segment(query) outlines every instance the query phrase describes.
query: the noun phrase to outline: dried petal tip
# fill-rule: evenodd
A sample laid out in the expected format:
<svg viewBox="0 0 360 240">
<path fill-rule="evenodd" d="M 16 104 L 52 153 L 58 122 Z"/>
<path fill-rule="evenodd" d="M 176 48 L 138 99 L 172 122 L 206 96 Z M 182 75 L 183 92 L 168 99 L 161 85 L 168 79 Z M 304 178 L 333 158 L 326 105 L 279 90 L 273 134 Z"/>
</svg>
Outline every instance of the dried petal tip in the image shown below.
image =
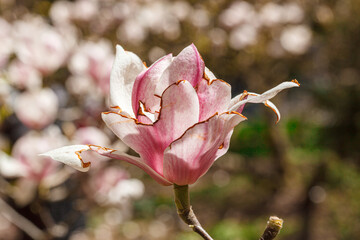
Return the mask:
<svg viewBox="0 0 360 240">
<path fill-rule="evenodd" d="M 239 99 L 239 101 L 241 101 L 245 99 L 249 94 L 247 91 L 248 90 L 244 90 L 242 94 Z"/>
<path fill-rule="evenodd" d="M 235 111 L 231 111 L 230 113 L 232 114 L 236 114 L 247 120 L 247 117 L 246 117 L 240 113 Z"/>
<path fill-rule="evenodd" d="M 283 225 L 283 219 L 279 218 L 275 216 L 271 216 L 269 219 L 269 221 L 267 223 L 267 227 L 274 229 L 278 230 L 279 232 Z"/>
<path fill-rule="evenodd" d="M 300 85 L 300 84 L 296 79 L 292 79 L 294 80 L 291 80 L 291 82 L 296 83 L 299 87 Z"/>
</svg>

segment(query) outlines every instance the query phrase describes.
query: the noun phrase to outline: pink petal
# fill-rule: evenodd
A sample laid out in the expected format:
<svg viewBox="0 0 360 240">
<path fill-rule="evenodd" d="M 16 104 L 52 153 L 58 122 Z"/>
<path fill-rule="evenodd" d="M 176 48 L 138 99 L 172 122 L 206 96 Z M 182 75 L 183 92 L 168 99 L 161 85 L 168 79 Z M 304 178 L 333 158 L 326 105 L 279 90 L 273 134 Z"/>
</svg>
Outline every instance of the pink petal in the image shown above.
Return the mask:
<svg viewBox="0 0 360 240">
<path fill-rule="evenodd" d="M 179 139 L 173 142 L 164 152 L 164 176 L 170 181 L 179 185 L 186 185 L 194 183 L 197 179 L 205 173 L 213 163 L 216 151 L 221 144 L 221 141 L 219 137 L 219 133 L 222 130 L 218 120 L 218 115 L 215 115 L 207 121 L 199 123 L 187 130 L 185 134 Z"/>
<path fill-rule="evenodd" d="M 155 94 L 160 96 L 167 87 L 176 82 L 180 80 L 186 80 L 191 83 L 194 88 L 199 82 L 202 78 L 204 73 L 204 66 L 205 68 L 204 62 L 201 57 L 194 44 L 191 45 L 182 50 L 178 56 L 174 58 L 172 62 L 162 75 L 159 83 L 156 88 Z"/>
<path fill-rule="evenodd" d="M 203 121 L 207 119 L 216 113 L 222 113 L 226 111 L 228 106 L 231 99 L 231 86 L 226 82 L 219 79 L 214 80 L 210 83 L 208 80 L 202 79 L 199 83 L 197 88 L 197 92 L 199 100 L 200 108 L 200 112 L 199 121 Z"/>
<path fill-rule="evenodd" d="M 138 75 L 136 78 L 132 92 L 132 105 L 136 118 L 139 110 L 139 101 L 145 104 L 146 110 L 153 113 L 159 110 L 160 106 L 160 98 L 154 96 L 155 92 L 156 85 L 157 85 L 164 70 L 168 67 L 172 60 L 172 54 L 168 54 L 170 55 L 165 56 L 154 63 L 145 71 Z"/>
<path fill-rule="evenodd" d="M 96 152 L 101 155 L 104 156 L 125 161 L 137 166 L 142 169 L 147 173 L 159 183 L 163 185 L 171 185 L 171 183 L 147 165 L 144 162 L 141 158 L 135 157 L 109 148 L 92 145 L 75 145 L 64 147 L 50 151 L 41 155 L 50 157 L 56 160 L 64 163 L 80 171 L 88 171 L 90 167 L 91 163 L 86 161 L 86 154 L 82 154 L 87 151 L 92 151 Z"/>
<path fill-rule="evenodd" d="M 232 132 L 234 126 L 245 119 L 242 115 L 235 113 L 225 113 L 221 115 L 215 115 L 207 120 L 199 123 L 188 129 L 182 137 L 172 143 L 164 152 L 164 174 L 165 178 L 174 183 L 180 185 L 185 185 L 194 183 L 200 177 L 205 174 L 213 163 L 222 154 L 218 154 L 219 150 L 223 152 L 224 143 Z"/>
<path fill-rule="evenodd" d="M 163 152 L 168 145 L 175 139 L 181 136 L 187 129 L 198 121 L 199 113 L 199 105 L 197 95 L 194 89 L 188 81 L 181 81 L 172 85 L 166 90 L 161 98 L 161 109 L 159 119 L 153 124 L 146 124 L 140 123 L 135 119 L 129 117 L 115 112 L 108 112 L 102 114 L 103 119 L 109 128 L 126 144 L 134 150 L 139 153 L 146 163 L 157 172 L 162 174 L 163 170 L 162 162 L 163 156 Z"/>
<path fill-rule="evenodd" d="M 157 136 L 153 133 L 155 132 L 154 128 L 152 124 L 144 124 L 139 122 L 135 119 L 119 113 L 113 112 L 105 112 L 101 114 L 104 121 L 107 125 L 114 133 L 117 136 L 127 145 L 139 154 L 149 166 L 162 175 L 162 160 L 163 150 L 166 148 L 162 146 L 161 141 L 156 138 Z"/>
<path fill-rule="evenodd" d="M 110 98 L 111 106 L 114 106 L 120 108 L 120 110 L 125 112 L 131 116 L 131 118 L 135 116 L 133 112 L 131 101 L 131 96 L 134 83 L 136 78 L 140 73 L 146 69 L 139 57 L 133 53 L 125 51 L 121 46 L 117 45 L 116 48 L 116 55 L 115 59 L 111 73 L 110 82 Z"/>
<path fill-rule="evenodd" d="M 157 134 L 161 134 L 161 140 L 163 143 L 165 148 L 172 142 L 176 139 L 180 137 L 187 129 L 197 123 L 199 118 L 199 103 L 197 95 L 195 90 L 192 86 L 188 81 L 180 81 L 174 84 L 173 84 L 165 90 L 161 99 L 161 109 L 158 121 L 154 125 L 157 131 Z"/>
</svg>

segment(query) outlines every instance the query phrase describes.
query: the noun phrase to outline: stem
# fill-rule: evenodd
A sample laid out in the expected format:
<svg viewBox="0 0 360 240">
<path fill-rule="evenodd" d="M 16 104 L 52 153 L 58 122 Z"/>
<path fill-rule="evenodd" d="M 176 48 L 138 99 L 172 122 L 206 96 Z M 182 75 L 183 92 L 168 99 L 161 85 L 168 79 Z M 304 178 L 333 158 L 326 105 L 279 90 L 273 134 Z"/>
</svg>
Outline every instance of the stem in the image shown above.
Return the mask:
<svg viewBox="0 0 360 240">
<path fill-rule="evenodd" d="M 269 221 L 267 223 L 266 229 L 265 229 L 263 234 L 259 240 L 274 240 L 277 235 L 282 227 L 283 223 L 283 220 L 275 216 L 271 216 L 269 219 Z"/>
<path fill-rule="evenodd" d="M 188 189 L 188 185 L 181 186 L 174 184 L 174 190 L 176 209 L 177 207 L 177 212 L 179 216 L 192 230 L 200 235 L 203 239 L 208 240 L 213 240 L 213 239 L 202 227 L 195 215 L 190 204 L 190 198 Z"/>
</svg>

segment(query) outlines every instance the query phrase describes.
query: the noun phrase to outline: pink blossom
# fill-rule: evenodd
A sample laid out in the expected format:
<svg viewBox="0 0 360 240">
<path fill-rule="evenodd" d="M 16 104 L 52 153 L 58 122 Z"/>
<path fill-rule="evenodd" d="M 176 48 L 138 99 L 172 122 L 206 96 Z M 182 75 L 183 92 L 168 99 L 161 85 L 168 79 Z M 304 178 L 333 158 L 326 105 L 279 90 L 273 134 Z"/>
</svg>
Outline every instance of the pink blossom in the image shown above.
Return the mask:
<svg viewBox="0 0 360 240">
<path fill-rule="evenodd" d="M 56 172 L 56 170 L 58 163 L 45 156 L 39 156 L 38 154 L 53 148 L 66 144 L 66 140 L 57 127 L 53 126 L 48 128 L 42 132 L 31 131 L 17 140 L 12 150 L 12 157 L 20 164 L 23 171 L 23 176 L 28 179 L 32 180 L 36 182 L 41 182 L 45 178 Z"/>
<path fill-rule="evenodd" d="M 75 145 L 53 150 L 44 154 L 73 167 L 81 171 L 87 171 L 91 163 L 86 160 L 83 153 L 89 150 L 94 151 L 102 155 L 125 161 L 140 167 L 158 182 L 164 185 L 176 184 L 181 185 L 193 184 L 203 175 L 207 172 L 215 160 L 227 152 L 234 127 L 246 119 L 241 113 L 246 103 L 263 103 L 275 111 L 280 119 L 279 110 L 268 100 L 284 89 L 299 86 L 296 81 L 285 82 L 262 94 L 251 93 L 245 92 L 231 99 L 231 86 L 223 80 L 217 79 L 211 71 L 206 68 L 203 60 L 194 45 L 189 45 L 178 56 L 174 57 L 170 54 L 163 57 L 146 69 L 139 57 L 133 53 L 125 51 L 122 47 L 117 46 L 117 52 L 111 75 L 110 86 L 110 93 L 111 111 L 102 113 L 102 118 L 110 129 L 126 144 L 138 153 L 140 157 L 131 156 L 117 150 L 99 146 L 89 145 Z"/>
<path fill-rule="evenodd" d="M 88 193 L 95 197 L 95 200 L 100 204 L 126 204 L 130 199 L 137 198 L 141 197 L 143 193 L 144 189 L 143 183 L 136 179 L 130 179 L 128 172 L 118 167 L 110 167 L 104 168 L 96 172 L 94 176 L 91 177 L 90 183 L 87 189 Z"/>
<path fill-rule="evenodd" d="M 112 50 L 112 46 L 110 42 L 103 40 L 96 43 L 94 42 L 86 42 L 80 45 L 70 60 L 69 64 L 69 68 L 72 73 L 77 76 L 83 76 L 92 79 L 96 83 L 97 87 L 101 89 L 103 93 L 108 94 L 109 90 L 109 81 L 111 70 L 112 64 L 114 60 L 114 55 Z"/>
<path fill-rule="evenodd" d="M 41 75 L 36 69 L 29 65 L 25 64 L 22 62 L 18 60 L 13 60 L 15 61 L 12 61 L 9 67 L 8 73 L 9 81 L 18 88 L 21 89 L 34 89 L 41 88 L 42 83 L 42 79 Z"/>
<path fill-rule="evenodd" d="M 25 20 L 20 20 L 14 23 L 14 36 L 16 44 L 15 51 L 19 59 L 23 62 L 34 67 L 44 75 L 50 74 L 62 66 L 69 54 L 70 50 L 74 46 L 75 37 L 70 25 L 63 29 L 59 28 L 55 28 L 47 24 L 42 18 L 29 17 Z"/>
<path fill-rule="evenodd" d="M 56 118 L 58 110 L 58 100 L 56 94 L 49 88 L 40 89 L 29 91 L 24 92 L 17 96 L 14 104 L 14 110 L 16 115 L 23 124 L 30 128 L 35 129 L 41 129 L 47 126 L 53 122 Z"/>
</svg>

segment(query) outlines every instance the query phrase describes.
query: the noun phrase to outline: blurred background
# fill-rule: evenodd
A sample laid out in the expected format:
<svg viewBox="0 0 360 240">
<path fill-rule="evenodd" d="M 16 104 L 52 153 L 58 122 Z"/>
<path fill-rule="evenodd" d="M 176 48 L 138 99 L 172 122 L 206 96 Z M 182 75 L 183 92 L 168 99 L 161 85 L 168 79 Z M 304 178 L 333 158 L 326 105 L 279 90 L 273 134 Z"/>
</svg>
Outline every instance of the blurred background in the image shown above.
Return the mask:
<svg viewBox="0 0 360 240">
<path fill-rule="evenodd" d="M 204 227 L 218 240 L 258 239 L 270 215 L 276 215 L 286 220 L 278 240 L 357 239 L 360 234 L 360 105 L 360 50 L 360 0 L 249 1 L 231 0 L 188 1 L 182 0 L 82 0 L 68 1 L 0 0 L 0 239 L 62 239 L 81 240 L 96 239 L 163 240 L 167 239 L 184 240 L 201 239 L 178 219 L 174 205 L 171 187 L 162 187 L 139 169 L 122 162 L 105 159 L 96 162 L 89 173 L 80 173 L 37 154 L 68 144 L 93 144 L 109 146 L 133 153 L 107 129 L 100 116 L 101 111 L 106 111 L 109 88 L 109 78 L 116 43 L 135 53 L 149 65 L 167 53 L 178 54 L 183 48 L 192 43 L 196 45 L 207 66 L 217 77 L 231 83 L 233 96 L 245 90 L 261 93 L 281 82 L 296 78 L 301 84 L 301 88 L 284 91 L 273 100 L 282 114 L 282 120 L 275 125 L 276 117 L 269 109 L 259 105 L 247 105 L 243 113 L 249 119 L 236 127 L 229 152 L 217 161 L 207 174 L 191 187 L 192 205 Z"/>
</svg>

